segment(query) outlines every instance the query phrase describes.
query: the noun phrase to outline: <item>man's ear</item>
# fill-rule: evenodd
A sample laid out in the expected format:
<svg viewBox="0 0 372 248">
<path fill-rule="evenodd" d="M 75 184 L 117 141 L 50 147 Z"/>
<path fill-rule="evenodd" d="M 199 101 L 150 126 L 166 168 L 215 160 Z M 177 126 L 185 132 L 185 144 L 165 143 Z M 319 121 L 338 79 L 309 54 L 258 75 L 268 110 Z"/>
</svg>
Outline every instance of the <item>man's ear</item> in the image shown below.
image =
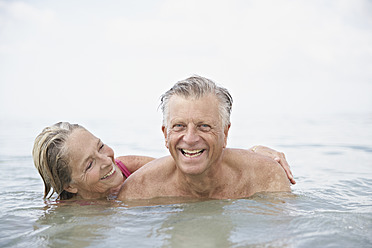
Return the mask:
<svg viewBox="0 0 372 248">
<path fill-rule="evenodd" d="M 224 136 L 225 134 L 224 141 L 224 148 L 226 148 L 227 144 L 228 133 L 231 126 L 231 124 L 230 124 L 226 126 L 225 125 L 224 132 Z"/>
<path fill-rule="evenodd" d="M 69 192 L 72 193 L 76 194 L 78 191 L 78 189 L 70 184 L 69 186 L 68 184 L 68 186 L 64 188 L 64 190 Z"/>
<path fill-rule="evenodd" d="M 162 130 L 165 140 L 165 145 L 168 149 L 169 148 L 168 145 L 168 141 L 167 136 L 168 136 L 167 132 L 167 128 L 164 126 L 162 126 Z"/>
</svg>

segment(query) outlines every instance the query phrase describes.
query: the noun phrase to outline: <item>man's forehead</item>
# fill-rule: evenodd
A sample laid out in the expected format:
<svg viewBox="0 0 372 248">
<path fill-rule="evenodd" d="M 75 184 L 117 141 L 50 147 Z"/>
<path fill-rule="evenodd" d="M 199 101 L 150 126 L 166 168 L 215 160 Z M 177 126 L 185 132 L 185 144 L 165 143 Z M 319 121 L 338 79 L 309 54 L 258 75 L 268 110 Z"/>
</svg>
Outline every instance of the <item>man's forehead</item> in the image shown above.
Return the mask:
<svg viewBox="0 0 372 248">
<path fill-rule="evenodd" d="M 185 118 L 189 119 L 193 119 L 193 122 L 202 122 L 209 119 L 212 120 L 216 120 L 220 119 L 218 104 L 217 99 L 216 101 L 215 96 L 211 95 L 211 96 L 207 95 L 197 99 L 193 98 L 188 98 L 181 96 L 176 96 L 172 99 L 170 99 L 170 103 L 168 111 L 169 116 L 168 120 L 172 122 L 181 119 Z"/>
</svg>

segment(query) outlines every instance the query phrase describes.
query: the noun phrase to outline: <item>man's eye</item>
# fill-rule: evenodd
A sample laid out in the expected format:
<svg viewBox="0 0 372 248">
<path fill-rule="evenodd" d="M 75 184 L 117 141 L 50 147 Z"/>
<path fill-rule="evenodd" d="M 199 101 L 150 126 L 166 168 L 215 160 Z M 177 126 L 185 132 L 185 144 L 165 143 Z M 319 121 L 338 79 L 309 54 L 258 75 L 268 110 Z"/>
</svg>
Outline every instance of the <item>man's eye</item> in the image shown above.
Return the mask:
<svg viewBox="0 0 372 248">
<path fill-rule="evenodd" d="M 176 124 L 172 126 L 174 127 L 172 129 L 176 131 L 181 130 L 184 128 L 184 125 L 180 124 Z"/>
<path fill-rule="evenodd" d="M 211 126 L 207 124 L 201 124 L 200 126 L 200 130 L 203 131 L 209 131 L 211 128 Z"/>
<path fill-rule="evenodd" d="M 103 143 L 99 148 L 99 150 L 103 149 L 104 145 Z"/>
</svg>

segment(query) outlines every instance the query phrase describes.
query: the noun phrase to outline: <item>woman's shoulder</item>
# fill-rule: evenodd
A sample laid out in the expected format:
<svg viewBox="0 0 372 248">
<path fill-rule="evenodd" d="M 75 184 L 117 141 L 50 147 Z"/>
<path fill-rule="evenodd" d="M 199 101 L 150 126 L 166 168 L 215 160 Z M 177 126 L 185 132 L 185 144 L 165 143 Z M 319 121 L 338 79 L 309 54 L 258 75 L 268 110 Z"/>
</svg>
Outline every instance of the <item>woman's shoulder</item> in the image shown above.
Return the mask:
<svg viewBox="0 0 372 248">
<path fill-rule="evenodd" d="M 137 170 L 153 160 L 154 160 L 154 158 L 145 156 L 131 155 L 127 155 L 125 156 L 120 156 L 115 159 L 121 161 L 128 170 L 132 173 L 133 173 Z"/>
</svg>

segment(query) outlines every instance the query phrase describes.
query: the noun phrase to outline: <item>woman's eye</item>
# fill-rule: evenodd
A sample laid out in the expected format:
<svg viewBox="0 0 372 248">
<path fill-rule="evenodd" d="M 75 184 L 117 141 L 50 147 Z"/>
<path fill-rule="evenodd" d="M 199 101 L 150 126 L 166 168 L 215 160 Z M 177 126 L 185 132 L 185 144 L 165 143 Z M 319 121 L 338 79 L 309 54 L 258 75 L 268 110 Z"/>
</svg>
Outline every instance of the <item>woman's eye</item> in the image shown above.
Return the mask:
<svg viewBox="0 0 372 248">
<path fill-rule="evenodd" d="M 103 149 L 104 145 L 103 143 L 99 148 L 99 150 Z"/>
<path fill-rule="evenodd" d="M 86 170 L 87 172 L 92 166 L 93 162 L 90 162 L 87 167 Z"/>
</svg>

